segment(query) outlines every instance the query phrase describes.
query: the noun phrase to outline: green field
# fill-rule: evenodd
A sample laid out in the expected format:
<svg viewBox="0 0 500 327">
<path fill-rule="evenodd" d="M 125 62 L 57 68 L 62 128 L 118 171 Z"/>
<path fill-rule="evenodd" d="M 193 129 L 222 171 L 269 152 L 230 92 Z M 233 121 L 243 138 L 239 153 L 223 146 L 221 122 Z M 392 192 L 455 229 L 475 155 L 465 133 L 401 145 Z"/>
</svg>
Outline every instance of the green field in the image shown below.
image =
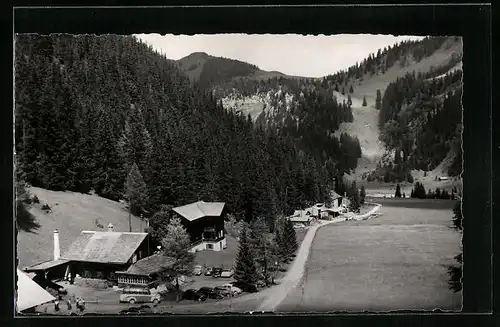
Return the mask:
<svg viewBox="0 0 500 327">
<path fill-rule="evenodd" d="M 307 265 L 304 279 L 300 287 L 291 292 L 278 309 L 285 312 L 336 311 L 379 311 L 432 309 L 461 310 L 461 293 L 454 293 L 449 289 L 447 267 L 454 262 L 454 256 L 460 252 L 461 234 L 451 228 L 452 206 L 455 201 L 427 201 L 408 199 L 399 201 L 396 199 L 380 201 L 383 205 L 380 210 L 382 215 L 371 220 L 333 224 L 319 230 L 313 243 Z"/>
</svg>

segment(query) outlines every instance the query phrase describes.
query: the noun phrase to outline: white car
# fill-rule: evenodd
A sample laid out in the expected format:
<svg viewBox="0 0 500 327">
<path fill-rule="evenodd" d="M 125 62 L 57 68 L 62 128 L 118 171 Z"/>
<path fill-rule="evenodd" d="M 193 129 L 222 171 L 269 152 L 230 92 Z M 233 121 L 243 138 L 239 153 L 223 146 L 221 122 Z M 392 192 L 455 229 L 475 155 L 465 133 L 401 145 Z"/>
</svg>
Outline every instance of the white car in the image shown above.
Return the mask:
<svg viewBox="0 0 500 327">
<path fill-rule="evenodd" d="M 125 288 L 120 296 L 119 300 L 121 303 L 126 302 L 131 304 L 140 303 L 151 303 L 158 304 L 161 300 L 161 295 L 155 292 L 151 292 L 149 289 L 137 288 Z"/>
<path fill-rule="evenodd" d="M 226 271 L 226 269 L 222 271 L 220 277 L 225 278 L 229 278 L 233 276 L 234 275 L 234 271 L 232 270 L 227 269 Z"/>
<path fill-rule="evenodd" d="M 218 288 L 223 288 L 230 292 L 232 296 L 234 296 L 239 294 L 243 291 L 241 289 L 231 284 L 225 284 L 223 285 L 215 287 Z"/>
<path fill-rule="evenodd" d="M 203 269 L 202 271 L 202 266 L 200 265 L 196 265 L 194 268 L 193 273 L 195 276 L 199 276 L 202 275 Z"/>
</svg>

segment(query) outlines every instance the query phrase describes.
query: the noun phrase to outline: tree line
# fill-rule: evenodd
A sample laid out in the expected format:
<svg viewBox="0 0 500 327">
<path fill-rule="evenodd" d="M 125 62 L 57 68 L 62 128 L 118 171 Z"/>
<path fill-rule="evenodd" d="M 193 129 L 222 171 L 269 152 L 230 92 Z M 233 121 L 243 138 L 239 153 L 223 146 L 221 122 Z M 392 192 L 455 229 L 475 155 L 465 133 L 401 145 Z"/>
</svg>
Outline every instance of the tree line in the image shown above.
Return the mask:
<svg viewBox="0 0 500 327">
<path fill-rule="evenodd" d="M 405 40 L 392 46 L 388 46 L 378 50 L 376 54 L 372 53 L 360 63 L 356 62 L 356 64 L 344 70 L 342 70 L 333 75 L 329 75 L 324 78 L 329 84 L 334 85 L 337 92 L 345 87 L 350 83 L 351 94 L 352 92 L 352 80 L 357 79 L 362 80 L 365 74 L 372 75 L 383 74 L 397 63 L 404 68 L 409 62 L 412 59 L 418 62 L 431 55 L 444 44 L 448 37 L 432 36 L 426 37 L 421 40 Z M 345 90 L 341 92 L 345 95 Z"/>
<path fill-rule="evenodd" d="M 137 198 L 130 211 L 135 214 L 159 211 L 161 204 L 180 205 L 203 199 L 224 201 L 236 216 L 249 222 L 259 215 L 271 220 L 276 213 L 286 213 L 307 204 L 325 200 L 333 186 L 333 178 L 339 171 L 337 152 L 349 156 L 357 151 L 349 149 L 351 143 L 348 137 L 326 155 L 314 153 L 297 141 L 300 136 L 274 129 L 266 129 L 238 113 L 225 110 L 218 99 L 210 92 L 205 92 L 190 82 L 174 63 L 133 37 L 111 36 L 29 35 L 16 35 L 15 50 L 15 101 L 16 177 L 32 185 L 53 190 L 67 190 L 85 193 L 92 192 L 113 200 Z M 351 160 L 344 159 L 346 165 L 352 165 Z"/>
<path fill-rule="evenodd" d="M 461 193 L 455 187 L 449 192 L 445 189 L 436 188 L 434 192 L 430 189 L 426 192 L 425 188 L 421 182 L 416 182 L 413 189 L 411 191 L 410 198 L 429 199 L 439 199 L 454 200 L 460 197 Z M 400 193 L 398 194 L 398 189 L 396 191 L 396 197 L 401 197 Z M 401 186 L 398 183 L 398 188 Z"/>
</svg>

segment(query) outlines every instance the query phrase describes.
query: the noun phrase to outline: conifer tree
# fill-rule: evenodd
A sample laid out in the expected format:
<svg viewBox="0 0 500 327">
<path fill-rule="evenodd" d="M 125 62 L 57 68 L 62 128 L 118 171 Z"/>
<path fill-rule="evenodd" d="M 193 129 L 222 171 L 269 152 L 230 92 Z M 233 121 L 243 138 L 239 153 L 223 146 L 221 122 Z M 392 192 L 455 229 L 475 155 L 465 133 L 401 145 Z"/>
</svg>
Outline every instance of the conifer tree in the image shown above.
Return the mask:
<svg viewBox="0 0 500 327">
<path fill-rule="evenodd" d="M 361 186 L 360 195 L 360 204 L 363 205 L 365 201 L 366 193 L 364 185 Z"/>
<path fill-rule="evenodd" d="M 289 256 L 293 256 L 293 254 L 297 251 L 298 247 L 298 246 L 295 229 L 294 230 L 293 223 L 288 219 L 286 219 L 284 223 L 284 233 L 285 241 L 287 246 L 287 250 L 289 254 Z"/>
<path fill-rule="evenodd" d="M 131 213 L 138 214 L 142 210 L 143 210 L 148 198 L 147 192 L 147 188 L 142 176 L 136 164 L 133 163 L 127 177 L 125 188 L 125 198 L 128 202 L 129 212 L 129 231 L 132 232 L 131 217 Z"/>
<path fill-rule="evenodd" d="M 275 261 L 272 241 L 270 238 L 269 228 L 265 219 L 261 217 L 259 217 L 251 223 L 250 233 L 249 238 L 254 257 L 257 264 L 257 268 L 260 274 L 263 278 L 266 285 L 269 285 L 271 277 L 271 271 L 270 267 L 272 267 Z"/>
<path fill-rule="evenodd" d="M 349 93 L 351 93 L 352 95 L 353 91 L 353 87 L 351 83 L 349 91 Z"/>
<path fill-rule="evenodd" d="M 148 232 L 151 236 L 151 238 L 159 242 L 161 242 L 167 232 L 170 221 L 172 217 L 172 211 L 173 205 L 161 205 L 159 210 L 153 214 L 149 221 L 149 227 Z"/>
<path fill-rule="evenodd" d="M 460 197 L 456 202 L 454 207 L 453 210 L 454 215 L 453 218 L 453 223 L 455 228 L 459 230 L 462 230 L 462 223 L 463 219 L 462 210 L 462 201 Z"/>
<path fill-rule="evenodd" d="M 194 268 L 194 261 L 195 257 L 194 253 L 189 252 L 189 248 L 191 243 L 188 233 L 182 224 L 180 218 L 172 218 L 166 227 L 165 234 L 162 240 L 162 254 L 167 257 L 173 259 L 172 265 L 163 268 L 161 274 L 164 280 L 165 279 L 175 280 L 177 294 L 179 294 L 179 277 L 183 275 L 187 276 L 191 275 Z"/>
<path fill-rule="evenodd" d="M 377 90 L 376 95 L 376 100 L 375 105 L 376 109 L 380 110 L 382 106 L 382 101 L 381 92 L 378 88 Z"/>
<path fill-rule="evenodd" d="M 357 213 L 361 212 L 360 211 L 360 194 L 355 182 L 354 180 L 348 193 L 350 200 L 349 207 L 350 211 Z"/>
<path fill-rule="evenodd" d="M 396 198 L 400 198 L 402 197 L 400 184 L 398 183 L 396 187 L 395 196 Z"/>
<path fill-rule="evenodd" d="M 440 187 L 436 188 L 435 193 L 435 194 L 436 199 L 440 199 L 442 198 L 441 194 L 442 196 L 441 190 L 438 188 Z"/>
<path fill-rule="evenodd" d="M 363 99 L 362 106 L 367 106 L 366 96 L 363 96 Z"/>
<path fill-rule="evenodd" d="M 258 276 L 257 269 L 255 263 L 255 259 L 251 247 L 248 234 L 248 226 L 244 225 L 240 232 L 238 253 L 236 259 L 234 278 L 237 282 L 243 285 L 251 287 L 255 286 L 258 280 Z"/>
<path fill-rule="evenodd" d="M 348 94 L 347 105 L 350 106 L 352 105 L 352 100 L 350 94 Z"/>
</svg>

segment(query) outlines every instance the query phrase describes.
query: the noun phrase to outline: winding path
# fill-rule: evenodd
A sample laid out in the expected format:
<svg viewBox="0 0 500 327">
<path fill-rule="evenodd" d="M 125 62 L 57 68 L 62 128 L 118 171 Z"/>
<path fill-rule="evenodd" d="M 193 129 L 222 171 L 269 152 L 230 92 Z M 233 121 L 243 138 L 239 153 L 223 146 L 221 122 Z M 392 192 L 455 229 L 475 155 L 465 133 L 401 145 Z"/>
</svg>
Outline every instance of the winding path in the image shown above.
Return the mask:
<svg viewBox="0 0 500 327">
<path fill-rule="evenodd" d="M 309 252 L 317 230 L 322 227 L 329 224 L 341 222 L 346 220 L 346 217 L 340 217 L 332 220 L 320 223 L 309 228 L 309 229 L 300 247 L 296 257 L 292 265 L 285 276 L 281 281 L 280 284 L 272 288 L 272 292 L 266 292 L 267 297 L 264 298 L 257 311 L 265 311 L 270 312 L 275 310 L 291 291 L 299 285 L 303 277 L 304 273 L 305 265 L 309 256 Z M 364 214 L 350 217 L 353 220 L 361 220 L 366 219 L 377 211 L 378 211 L 381 206 L 380 204 L 372 203 L 376 206 L 368 212 Z"/>
</svg>

